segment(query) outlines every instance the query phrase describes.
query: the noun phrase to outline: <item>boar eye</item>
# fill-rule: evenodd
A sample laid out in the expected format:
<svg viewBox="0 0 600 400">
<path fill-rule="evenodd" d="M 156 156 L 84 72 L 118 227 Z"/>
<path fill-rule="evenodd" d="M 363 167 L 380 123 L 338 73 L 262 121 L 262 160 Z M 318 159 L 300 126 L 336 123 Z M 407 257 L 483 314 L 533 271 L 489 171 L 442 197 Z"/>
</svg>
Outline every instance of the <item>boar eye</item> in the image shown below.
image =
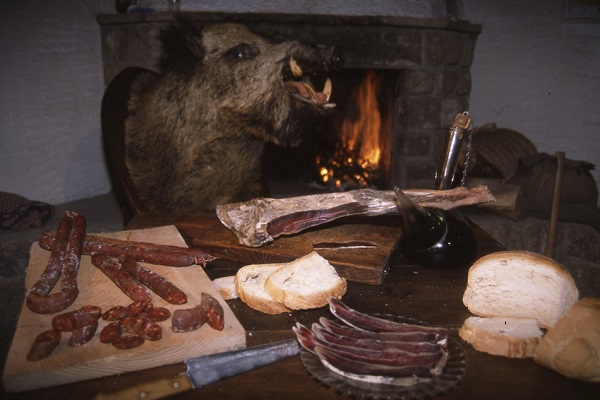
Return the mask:
<svg viewBox="0 0 600 400">
<path fill-rule="evenodd" d="M 228 50 L 224 55 L 225 58 L 232 60 L 238 60 L 251 59 L 255 58 L 258 54 L 259 50 L 253 46 L 243 43 Z"/>
</svg>

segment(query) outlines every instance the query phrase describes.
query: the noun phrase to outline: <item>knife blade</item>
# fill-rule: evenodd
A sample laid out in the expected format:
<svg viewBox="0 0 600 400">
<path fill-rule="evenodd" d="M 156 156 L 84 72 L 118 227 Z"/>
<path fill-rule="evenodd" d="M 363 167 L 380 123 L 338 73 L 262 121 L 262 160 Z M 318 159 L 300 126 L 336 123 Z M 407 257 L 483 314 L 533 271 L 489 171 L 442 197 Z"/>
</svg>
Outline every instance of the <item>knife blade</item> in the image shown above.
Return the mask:
<svg viewBox="0 0 600 400">
<path fill-rule="evenodd" d="M 192 358 L 184 361 L 187 367 L 186 372 L 178 377 L 161 379 L 147 382 L 121 390 L 113 392 L 100 392 L 93 398 L 97 400 L 138 399 L 151 400 L 163 398 L 177 393 L 202 387 L 229 377 L 235 376 L 295 355 L 299 353 L 300 349 L 296 339 L 281 341 L 243 349 Z"/>
</svg>

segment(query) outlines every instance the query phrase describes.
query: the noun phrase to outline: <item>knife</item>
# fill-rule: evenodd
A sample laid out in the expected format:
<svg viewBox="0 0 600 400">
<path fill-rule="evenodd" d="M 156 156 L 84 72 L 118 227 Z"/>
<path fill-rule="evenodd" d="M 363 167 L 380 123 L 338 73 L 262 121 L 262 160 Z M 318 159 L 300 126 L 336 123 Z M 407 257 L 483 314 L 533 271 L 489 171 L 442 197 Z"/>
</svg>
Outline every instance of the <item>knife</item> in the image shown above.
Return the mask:
<svg viewBox="0 0 600 400">
<path fill-rule="evenodd" d="M 150 400 L 163 398 L 178 393 L 202 387 L 211 383 L 217 382 L 225 378 L 235 376 L 295 355 L 299 353 L 300 349 L 296 339 L 291 339 L 243 349 L 193 358 L 184 361 L 187 367 L 186 373 L 173 378 L 166 378 L 148 382 L 114 392 L 100 392 L 93 398 L 97 400 L 138 399 Z"/>
</svg>

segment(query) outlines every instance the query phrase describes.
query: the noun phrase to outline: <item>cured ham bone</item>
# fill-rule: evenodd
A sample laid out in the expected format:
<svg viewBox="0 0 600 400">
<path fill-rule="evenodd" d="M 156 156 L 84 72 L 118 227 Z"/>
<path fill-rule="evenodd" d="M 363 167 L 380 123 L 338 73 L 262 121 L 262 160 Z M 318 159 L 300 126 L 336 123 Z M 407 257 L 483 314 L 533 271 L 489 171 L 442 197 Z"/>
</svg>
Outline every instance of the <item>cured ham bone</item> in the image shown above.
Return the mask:
<svg viewBox="0 0 600 400">
<path fill-rule="evenodd" d="M 233 232 L 240 244 L 250 247 L 258 247 L 273 241 L 276 237 L 298 233 L 308 228 L 323 224 L 344 217 L 356 215 L 369 216 L 392 214 L 399 214 L 396 197 L 393 191 L 382 191 L 370 189 L 361 189 L 351 191 L 320 194 L 278 199 L 268 198 L 258 198 L 242 203 L 233 203 L 217 206 L 216 213 L 222 224 Z M 462 206 L 478 204 L 495 200 L 485 185 L 473 188 L 460 187 L 450 190 L 408 190 L 404 191 L 414 202 L 422 206 L 447 210 Z"/>
</svg>

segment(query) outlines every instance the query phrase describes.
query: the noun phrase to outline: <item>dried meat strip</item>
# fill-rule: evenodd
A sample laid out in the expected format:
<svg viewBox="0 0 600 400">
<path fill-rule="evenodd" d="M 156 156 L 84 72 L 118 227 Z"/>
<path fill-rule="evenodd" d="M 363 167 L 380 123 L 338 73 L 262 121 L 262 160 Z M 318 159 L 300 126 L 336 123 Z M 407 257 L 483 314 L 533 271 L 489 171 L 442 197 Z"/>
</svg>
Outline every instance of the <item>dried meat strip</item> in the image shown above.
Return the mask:
<svg viewBox="0 0 600 400">
<path fill-rule="evenodd" d="M 177 267 L 181 267 L 193 265 L 204 265 L 208 262 L 215 260 L 216 257 L 209 255 L 198 249 L 192 248 L 143 242 L 122 240 L 90 235 L 86 235 L 82 252 L 87 255 L 101 254 L 119 259 L 123 259 L 129 257 L 139 261 L 157 265 L 161 265 Z M 57 233 L 51 231 L 41 232 L 39 239 L 39 243 L 41 247 L 47 250 L 51 250 Z"/>
<path fill-rule="evenodd" d="M 361 329 L 374 332 L 424 332 L 437 334 L 440 339 L 448 336 L 449 330 L 444 328 L 436 327 L 431 327 L 419 325 L 396 322 L 380 318 L 359 312 L 349 307 L 336 298 L 330 297 L 328 300 L 332 314 L 349 325 Z"/>
<path fill-rule="evenodd" d="M 150 289 L 159 296 L 171 304 L 175 304 L 178 305 L 187 303 L 187 295 L 180 289 L 163 276 L 141 265 L 134 258 L 127 258 L 122 261 L 123 268 L 132 275 L 140 282 Z"/>
</svg>

